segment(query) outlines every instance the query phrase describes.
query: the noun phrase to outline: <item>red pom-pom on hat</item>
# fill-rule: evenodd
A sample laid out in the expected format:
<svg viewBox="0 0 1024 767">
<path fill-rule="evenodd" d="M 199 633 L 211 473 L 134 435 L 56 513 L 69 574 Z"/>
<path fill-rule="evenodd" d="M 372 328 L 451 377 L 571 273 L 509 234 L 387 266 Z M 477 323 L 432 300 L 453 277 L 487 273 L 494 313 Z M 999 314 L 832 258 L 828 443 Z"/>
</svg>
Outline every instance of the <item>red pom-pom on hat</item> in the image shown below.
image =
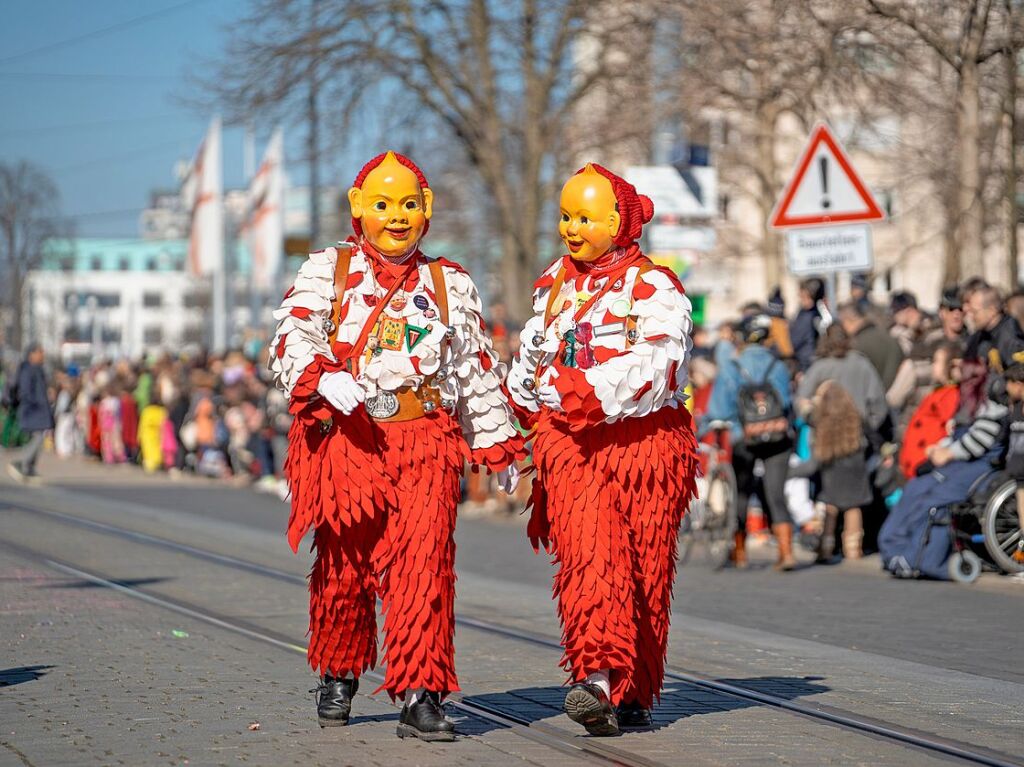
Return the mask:
<svg viewBox="0 0 1024 767">
<path fill-rule="evenodd" d="M 352 184 L 353 187 L 360 188 L 371 171 L 378 167 L 386 157 L 389 152 L 385 151 L 368 161 L 359 172 Z M 411 160 L 405 156 L 396 152 L 391 152 L 399 163 L 414 173 L 422 189 L 429 188 L 429 184 L 422 170 Z M 352 224 L 353 230 L 357 236 L 362 237 L 363 233 L 358 219 L 352 218 Z M 429 230 L 429 218 L 424 228 L 423 235 Z"/>
<path fill-rule="evenodd" d="M 613 239 L 614 244 L 623 247 L 628 246 L 641 236 L 643 225 L 651 221 L 654 213 L 653 203 L 650 198 L 637 192 L 635 186 L 616 174 L 596 163 L 590 163 L 591 167 L 611 183 L 621 221 L 618 233 Z M 586 166 L 576 173 L 579 174 L 585 172 Z"/>
</svg>

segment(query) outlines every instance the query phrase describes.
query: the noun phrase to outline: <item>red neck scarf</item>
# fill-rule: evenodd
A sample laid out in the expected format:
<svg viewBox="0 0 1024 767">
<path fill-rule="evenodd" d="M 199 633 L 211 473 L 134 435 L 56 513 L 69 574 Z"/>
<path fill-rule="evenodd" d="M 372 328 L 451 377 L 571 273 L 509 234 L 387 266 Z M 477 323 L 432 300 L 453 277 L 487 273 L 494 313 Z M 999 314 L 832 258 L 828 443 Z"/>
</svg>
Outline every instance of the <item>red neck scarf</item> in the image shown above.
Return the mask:
<svg viewBox="0 0 1024 767">
<path fill-rule="evenodd" d="M 359 243 L 360 248 L 367 257 L 373 270 L 374 276 L 378 284 L 386 290 L 390 289 L 394 281 L 404 274 L 408 274 L 403 290 L 410 290 L 417 284 L 417 270 L 407 271 L 411 263 L 415 261 L 417 266 L 426 260 L 417 245 L 413 251 L 399 260 L 392 259 L 380 253 L 364 238 Z"/>
<path fill-rule="evenodd" d="M 625 269 L 644 258 L 639 246 L 635 242 L 626 247 L 613 249 L 592 262 L 577 262 L 569 256 L 566 263 L 567 273 L 567 278 L 575 278 L 581 276 L 601 277 L 609 273 Z"/>
</svg>

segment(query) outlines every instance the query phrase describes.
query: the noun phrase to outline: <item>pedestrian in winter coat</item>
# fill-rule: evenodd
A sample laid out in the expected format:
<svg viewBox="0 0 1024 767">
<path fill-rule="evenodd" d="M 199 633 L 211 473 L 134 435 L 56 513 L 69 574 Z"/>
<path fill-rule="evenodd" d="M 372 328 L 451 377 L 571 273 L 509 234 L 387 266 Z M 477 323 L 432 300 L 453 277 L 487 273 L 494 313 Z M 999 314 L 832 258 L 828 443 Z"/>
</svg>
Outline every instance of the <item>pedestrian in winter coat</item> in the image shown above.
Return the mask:
<svg viewBox="0 0 1024 767">
<path fill-rule="evenodd" d="M 800 310 L 790 324 L 790 338 L 793 350 L 800 371 L 808 369 L 813 361 L 818 338 L 823 332 L 828 323 L 825 319 L 822 310 L 825 293 L 824 283 L 819 278 L 810 278 L 801 283 L 799 294 Z"/>
<path fill-rule="evenodd" d="M 840 305 L 838 309 L 839 322 L 851 340 L 852 348 L 867 357 L 877 372 L 882 381 L 883 388 L 888 391 L 896 377 L 904 356 L 898 342 L 883 329 L 869 320 L 863 308 L 855 302 L 849 301 Z"/>
<path fill-rule="evenodd" d="M 808 477 L 820 473 L 820 489 L 816 500 L 826 504 L 826 517 L 818 555 L 818 562 L 827 562 L 833 557 L 839 512 L 843 512 L 844 528 L 842 544 L 843 556 L 848 559 L 859 559 L 862 554 L 863 526 L 862 508 L 873 500 L 873 492 L 869 480 L 865 457 L 865 444 L 861 414 L 849 392 L 836 380 L 829 379 L 823 382 L 815 392 L 809 417 L 814 430 L 813 458 L 791 469 L 791 475 Z"/>
<path fill-rule="evenodd" d="M 23 452 L 20 459 L 9 464 L 9 472 L 18 480 L 35 476 L 37 460 L 43 444 L 46 431 L 54 429 L 54 418 L 48 396 L 46 373 L 43 368 L 44 356 L 42 348 L 39 344 L 31 344 L 25 358 L 18 370 L 15 383 L 14 398 L 17 403 L 17 416 L 20 429 L 30 434 L 30 439 Z"/>
<path fill-rule="evenodd" d="M 746 515 L 749 497 L 759 488 L 754 466 L 760 459 L 765 469 L 760 484 L 763 506 L 772 522 L 772 530 L 779 543 L 779 559 L 776 564 L 777 569 L 789 570 L 796 566 L 792 553 L 793 521 L 787 504 L 784 490 L 793 443 L 791 437 L 765 444 L 750 443 L 746 440 L 741 422 L 740 403 L 742 389 L 749 384 L 771 385 L 787 415 L 791 404 L 790 378 L 787 368 L 768 347 L 770 341 L 771 319 L 764 314 L 745 319 L 740 332 L 745 345 L 736 359 L 723 361 L 713 387 L 704 423 L 727 422 L 731 425 L 732 462 L 738 489 L 738 530 L 735 535 L 732 559 L 738 568 L 746 565 L 745 540 Z"/>
<path fill-rule="evenodd" d="M 871 435 L 873 442 L 878 442 L 878 435 L 888 416 L 885 394 L 880 377 L 868 359 L 863 355 L 851 348 L 851 340 L 840 325 L 829 326 L 818 347 L 818 358 L 802 378 L 797 393 L 797 413 L 805 416 L 811 408 L 814 394 L 825 380 L 839 381 L 852 398 L 863 420 L 867 434 Z"/>
</svg>

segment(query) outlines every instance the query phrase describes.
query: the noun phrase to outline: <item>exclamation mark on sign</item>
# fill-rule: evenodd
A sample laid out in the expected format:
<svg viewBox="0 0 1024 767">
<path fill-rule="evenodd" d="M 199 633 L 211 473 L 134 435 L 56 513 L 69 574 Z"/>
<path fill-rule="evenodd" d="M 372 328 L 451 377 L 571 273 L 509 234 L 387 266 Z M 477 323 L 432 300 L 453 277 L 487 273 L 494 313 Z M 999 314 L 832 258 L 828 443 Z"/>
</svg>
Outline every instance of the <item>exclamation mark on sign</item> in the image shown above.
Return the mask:
<svg viewBox="0 0 1024 767">
<path fill-rule="evenodd" d="M 827 210 L 830 206 L 829 192 L 828 187 L 828 159 L 826 155 L 819 157 L 819 168 L 821 179 L 822 192 L 823 192 L 821 204 L 822 208 Z"/>
</svg>

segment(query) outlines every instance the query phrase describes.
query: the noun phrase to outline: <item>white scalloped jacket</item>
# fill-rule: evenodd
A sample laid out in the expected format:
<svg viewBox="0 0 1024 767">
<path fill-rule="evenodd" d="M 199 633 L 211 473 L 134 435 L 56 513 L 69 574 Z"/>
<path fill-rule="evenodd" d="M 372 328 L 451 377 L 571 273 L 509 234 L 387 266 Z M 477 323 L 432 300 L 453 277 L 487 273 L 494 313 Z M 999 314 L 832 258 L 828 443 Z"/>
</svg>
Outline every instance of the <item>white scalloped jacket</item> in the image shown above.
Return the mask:
<svg viewBox="0 0 1024 767">
<path fill-rule="evenodd" d="M 638 278 L 655 290 L 648 298 L 633 299 L 640 268 L 634 265 L 628 269 L 621 281 L 595 303 L 581 320 L 594 326 L 592 346 L 598 364 L 581 371 L 600 403 L 607 424 L 629 417 L 641 417 L 665 407 L 682 407 L 686 399 L 684 392 L 688 379 L 687 365 L 691 346 L 691 304 L 666 275 L 656 269 L 645 272 Z M 586 297 L 602 289 L 608 277 L 600 275 L 566 279 L 554 304 L 553 318 L 545 332 L 544 317 L 551 288 L 550 282 L 564 262 L 558 258 L 537 282 L 550 284 L 533 291 L 534 315 L 526 324 L 521 334 L 521 348 L 512 363 L 507 386 L 515 404 L 537 413 L 541 407 L 535 391 L 523 384 L 528 379 L 533 379 L 539 365 L 544 369 L 551 364 L 559 347 L 561 336 L 571 325 L 579 296 Z M 636 321 L 637 341 L 627 348 L 627 317 Z"/>
<path fill-rule="evenodd" d="M 355 375 L 371 397 L 380 389 L 394 391 L 406 385 L 418 389 L 426 376 L 440 372 L 444 377 L 435 382 L 443 401 L 453 402 L 466 440 L 471 449 L 485 449 L 518 435 L 510 408 L 501 389 L 506 367 L 498 361 L 483 325 L 481 301 L 475 284 L 466 272 L 447 266 L 443 267 L 448 296 L 450 325 L 455 334 L 444 344 L 446 328 L 440 321 L 428 264 L 418 266 L 418 284 L 411 290 L 397 293 L 407 301 L 398 311 L 387 307 L 382 316 L 397 317 L 426 332 L 411 350 L 407 341 L 396 351 L 385 349 L 370 358 L 361 357 Z M 277 386 L 288 396 L 317 354 L 336 362 L 324 325 L 331 312 L 337 251 L 333 247 L 311 254 L 299 270 L 294 286 L 273 316 L 279 322 L 270 350 L 269 366 Z M 350 280 L 336 341 L 354 345 L 374 307 L 376 297 L 383 297 L 385 290 L 376 284 L 368 257 L 359 248 L 353 250 L 349 270 Z M 486 370 L 483 357 L 490 358 Z M 361 277 L 353 286 L 354 275 Z"/>
</svg>

